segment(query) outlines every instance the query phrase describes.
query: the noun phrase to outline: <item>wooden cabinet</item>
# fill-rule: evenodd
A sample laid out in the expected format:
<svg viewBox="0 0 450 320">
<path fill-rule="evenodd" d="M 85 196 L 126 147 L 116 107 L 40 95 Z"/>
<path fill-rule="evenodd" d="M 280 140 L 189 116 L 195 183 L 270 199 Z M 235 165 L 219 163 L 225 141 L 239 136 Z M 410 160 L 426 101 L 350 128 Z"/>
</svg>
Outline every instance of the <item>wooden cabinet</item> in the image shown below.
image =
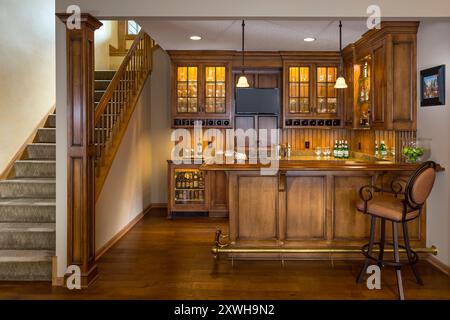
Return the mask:
<svg viewBox="0 0 450 320">
<path fill-rule="evenodd" d="M 353 92 L 353 101 L 348 97 L 344 99 L 345 120 L 346 126 L 355 128 L 364 127 L 388 130 L 416 130 L 416 109 L 417 105 L 416 98 L 417 66 L 416 49 L 418 22 L 383 22 L 380 30 L 372 30 L 363 35 L 361 39 L 351 46 L 354 48 Z M 368 71 L 368 76 L 364 76 L 365 67 Z M 349 52 L 350 50 L 348 46 L 343 52 Z M 346 66 L 346 70 L 350 74 L 350 67 Z M 367 117 L 368 125 L 363 121 Z M 353 117 L 353 123 L 349 123 Z M 353 116 L 349 116 L 353 111 Z"/>
<path fill-rule="evenodd" d="M 296 60 L 294 55 L 284 56 L 283 67 L 283 128 L 302 127 L 342 127 L 342 101 L 343 97 L 342 90 L 338 90 L 334 88 L 335 83 L 338 75 L 339 65 L 339 54 L 335 52 L 326 54 L 322 52 L 300 54 Z"/>
<path fill-rule="evenodd" d="M 209 56 L 198 52 L 188 51 L 169 51 L 172 61 L 172 82 L 171 86 L 172 122 L 172 127 L 193 127 L 195 120 L 201 121 L 203 126 L 208 127 L 231 127 L 231 108 L 233 96 L 233 89 L 231 69 L 231 56 L 227 57 L 218 55 L 214 56 Z"/>
</svg>

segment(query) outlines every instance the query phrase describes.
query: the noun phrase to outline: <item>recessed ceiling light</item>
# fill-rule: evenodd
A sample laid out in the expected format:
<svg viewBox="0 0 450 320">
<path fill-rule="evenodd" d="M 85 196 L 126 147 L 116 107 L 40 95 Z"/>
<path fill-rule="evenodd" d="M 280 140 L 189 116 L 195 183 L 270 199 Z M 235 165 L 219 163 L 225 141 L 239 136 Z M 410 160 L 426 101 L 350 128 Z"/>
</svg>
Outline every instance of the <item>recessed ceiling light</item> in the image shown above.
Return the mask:
<svg viewBox="0 0 450 320">
<path fill-rule="evenodd" d="M 196 41 L 203 39 L 199 36 L 193 35 L 195 36 L 190 36 L 190 39 Z"/>
<path fill-rule="evenodd" d="M 304 38 L 304 41 L 307 42 L 312 42 L 316 40 L 316 38 L 314 37 L 308 37 Z"/>
</svg>

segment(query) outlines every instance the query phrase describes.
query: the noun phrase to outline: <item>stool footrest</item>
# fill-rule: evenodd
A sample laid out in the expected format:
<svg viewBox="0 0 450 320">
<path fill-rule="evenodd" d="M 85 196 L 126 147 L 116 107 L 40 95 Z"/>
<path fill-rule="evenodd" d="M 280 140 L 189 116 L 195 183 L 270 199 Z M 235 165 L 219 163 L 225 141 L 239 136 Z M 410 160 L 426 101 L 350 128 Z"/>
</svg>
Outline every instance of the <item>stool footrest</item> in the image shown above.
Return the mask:
<svg viewBox="0 0 450 320">
<path fill-rule="evenodd" d="M 417 263 L 418 261 L 418 256 L 416 252 L 412 250 L 410 250 L 411 254 L 411 259 L 408 259 L 408 261 L 401 262 L 397 262 L 393 260 L 383 259 L 377 259 L 379 258 L 372 255 L 369 255 L 368 250 L 369 244 L 365 244 L 361 249 L 364 256 L 367 258 L 387 266 L 400 267 L 408 265 L 413 265 Z M 381 246 L 381 242 L 374 242 L 373 245 L 376 246 L 380 247 Z M 399 248 L 406 250 L 405 246 L 398 245 Z M 393 248 L 393 243 L 385 243 L 385 245 L 392 246 Z"/>
</svg>

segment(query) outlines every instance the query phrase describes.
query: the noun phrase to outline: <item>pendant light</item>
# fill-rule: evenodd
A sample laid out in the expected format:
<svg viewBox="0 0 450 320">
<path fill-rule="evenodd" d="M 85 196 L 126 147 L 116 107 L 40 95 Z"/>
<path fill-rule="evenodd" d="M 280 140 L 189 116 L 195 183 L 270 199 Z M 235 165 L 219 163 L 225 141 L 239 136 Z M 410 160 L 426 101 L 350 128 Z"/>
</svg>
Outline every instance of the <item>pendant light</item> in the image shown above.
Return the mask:
<svg viewBox="0 0 450 320">
<path fill-rule="evenodd" d="M 336 81 L 334 88 L 339 89 L 343 89 L 348 88 L 345 79 L 343 75 L 343 61 L 342 42 L 342 23 L 340 19 L 339 23 L 340 43 L 340 61 L 339 72 L 339 76 Z"/>
<path fill-rule="evenodd" d="M 244 48 L 245 25 L 245 21 L 243 19 L 242 22 L 242 73 L 238 80 L 238 82 L 236 85 L 236 87 L 241 88 L 248 88 L 249 86 L 249 84 L 244 72 L 244 57 L 245 53 Z"/>
</svg>

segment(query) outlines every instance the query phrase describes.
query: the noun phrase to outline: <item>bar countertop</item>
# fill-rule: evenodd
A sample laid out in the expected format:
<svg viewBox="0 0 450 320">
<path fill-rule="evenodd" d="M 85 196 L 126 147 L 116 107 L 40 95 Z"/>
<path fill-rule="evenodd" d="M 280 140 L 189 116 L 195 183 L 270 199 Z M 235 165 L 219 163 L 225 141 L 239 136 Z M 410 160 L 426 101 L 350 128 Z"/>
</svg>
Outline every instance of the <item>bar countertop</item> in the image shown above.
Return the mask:
<svg viewBox="0 0 450 320">
<path fill-rule="evenodd" d="M 358 171 L 414 171 L 420 164 L 407 163 L 384 160 L 373 160 L 356 158 L 344 159 L 336 159 L 332 157 L 321 157 L 300 155 L 302 156 L 292 156 L 288 158 L 282 158 L 278 160 L 272 159 L 274 161 L 278 161 L 278 165 L 274 162 L 274 167 L 281 171 Z M 221 158 L 214 158 L 206 159 L 199 169 L 207 171 L 247 171 L 260 170 L 264 168 L 270 168 L 270 164 L 263 164 L 257 161 L 241 160 L 241 161 L 223 157 Z M 439 164 L 438 171 L 444 170 Z"/>
</svg>

